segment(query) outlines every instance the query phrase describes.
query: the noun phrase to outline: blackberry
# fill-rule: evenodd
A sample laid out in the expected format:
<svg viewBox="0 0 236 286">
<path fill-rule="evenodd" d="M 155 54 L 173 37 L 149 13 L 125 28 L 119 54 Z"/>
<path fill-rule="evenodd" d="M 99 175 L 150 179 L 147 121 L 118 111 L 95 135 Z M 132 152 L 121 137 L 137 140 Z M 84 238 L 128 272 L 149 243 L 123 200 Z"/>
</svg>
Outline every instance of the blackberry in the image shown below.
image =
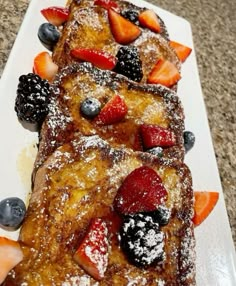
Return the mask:
<svg viewBox="0 0 236 286">
<path fill-rule="evenodd" d="M 164 226 L 168 224 L 170 219 L 171 213 L 169 209 L 167 207 L 163 206 L 159 206 L 158 209 L 152 212 L 149 212 L 148 215 L 149 215 L 153 218 L 154 222 L 157 222 L 160 226 Z"/>
<path fill-rule="evenodd" d="M 138 266 L 147 266 L 157 262 L 163 261 L 165 256 L 164 253 L 164 232 L 160 231 L 159 224 L 153 221 L 153 219 L 151 216 L 139 213 L 140 214 L 129 215 L 125 217 L 121 230 L 121 246 L 129 258 L 131 262 Z"/>
<path fill-rule="evenodd" d="M 195 136 L 193 132 L 189 131 L 185 131 L 183 135 L 184 139 L 184 141 L 185 153 L 186 153 L 193 148 L 193 147 L 195 143 Z"/>
<path fill-rule="evenodd" d="M 45 80 L 41 79 L 37 74 L 30 73 L 26 75 L 21 75 L 19 78 L 19 82 L 17 92 L 17 96 L 15 102 L 15 110 L 19 119 L 26 122 L 35 123 L 41 123 L 47 114 L 48 112 L 48 106 L 50 94 L 50 87 L 49 83 Z"/>
<path fill-rule="evenodd" d="M 123 17 L 137 25 L 139 25 L 139 19 L 138 21 L 139 13 L 136 11 L 131 9 L 128 9 L 121 11 L 121 13 L 120 13 Z"/>
<path fill-rule="evenodd" d="M 125 76 L 134 81 L 139 82 L 141 81 L 143 76 L 142 67 L 142 63 L 139 56 L 138 50 L 136 47 L 132 46 L 125 46 L 120 48 L 116 56 L 118 61 L 117 62 L 115 69 L 116 72 L 121 74 Z"/>
</svg>

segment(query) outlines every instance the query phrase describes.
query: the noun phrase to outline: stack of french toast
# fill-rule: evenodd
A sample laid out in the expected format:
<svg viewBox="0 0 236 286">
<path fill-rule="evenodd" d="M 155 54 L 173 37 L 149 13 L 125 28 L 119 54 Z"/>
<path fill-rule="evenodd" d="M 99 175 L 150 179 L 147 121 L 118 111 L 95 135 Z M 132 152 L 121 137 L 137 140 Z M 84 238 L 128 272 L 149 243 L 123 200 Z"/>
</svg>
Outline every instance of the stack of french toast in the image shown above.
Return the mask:
<svg viewBox="0 0 236 286">
<path fill-rule="evenodd" d="M 195 247 L 193 219 L 193 195 L 191 173 L 183 161 L 185 153 L 183 134 L 184 130 L 184 111 L 176 89 L 181 76 L 181 59 L 172 46 L 165 23 L 155 12 L 144 7 L 140 8 L 126 1 L 94 0 L 72 0 L 67 3 L 68 17 L 60 28 L 60 37 L 52 52 L 52 61 L 58 68 L 50 86 L 51 97 L 48 113 L 42 123 L 40 130 L 39 148 L 33 172 L 33 188 L 26 216 L 22 225 L 19 240 L 23 254 L 23 259 L 7 276 L 4 285 L 53 285 L 57 286 L 76 285 L 150 285 L 195 285 Z"/>
</svg>

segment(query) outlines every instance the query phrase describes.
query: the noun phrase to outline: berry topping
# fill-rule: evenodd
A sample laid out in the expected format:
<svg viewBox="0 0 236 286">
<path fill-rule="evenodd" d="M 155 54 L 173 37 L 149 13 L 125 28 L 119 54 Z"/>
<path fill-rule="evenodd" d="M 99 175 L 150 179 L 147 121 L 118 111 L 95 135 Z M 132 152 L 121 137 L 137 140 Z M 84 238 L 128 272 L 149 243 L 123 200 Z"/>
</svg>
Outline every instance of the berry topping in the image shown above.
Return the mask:
<svg viewBox="0 0 236 286">
<path fill-rule="evenodd" d="M 161 206 L 158 207 L 158 209 L 152 212 L 149 212 L 148 215 L 150 215 L 153 219 L 154 221 L 159 223 L 160 226 L 164 226 L 168 224 L 170 219 L 171 214 L 170 210 L 166 207 L 161 205 Z"/>
<path fill-rule="evenodd" d="M 25 216 L 26 211 L 26 207 L 24 203 L 21 199 L 15 197 L 11 197 L 3 200 L 0 203 L 0 225 L 7 228 L 13 229 L 17 229 L 21 224 Z"/>
<path fill-rule="evenodd" d="M 106 9 L 107 9 L 107 10 L 112 8 L 117 10 L 118 8 L 118 4 L 115 2 L 111 0 L 94 0 L 94 5 L 97 5 L 102 7 Z"/>
<path fill-rule="evenodd" d="M 149 29 L 154 32 L 159 33 L 161 32 L 161 27 L 157 16 L 153 10 L 146 10 L 142 12 L 141 12 L 138 17 L 140 25 L 142 25 L 144 27 Z"/>
<path fill-rule="evenodd" d="M 77 250 L 73 256 L 75 261 L 90 275 L 97 280 L 101 280 L 104 276 L 108 263 L 108 230 L 106 224 L 102 219 L 98 218 L 94 218 L 91 222 L 88 230 L 82 242 Z"/>
<path fill-rule="evenodd" d="M 101 50 L 96 49 L 82 48 L 79 48 L 71 50 L 71 55 L 75 58 L 84 61 L 90 62 L 97 67 L 101 69 L 110 70 L 111 70 L 115 67 L 116 63 L 116 58 L 108 53 Z"/>
<path fill-rule="evenodd" d="M 114 206 L 116 210 L 120 213 L 125 214 L 129 214 L 143 212 L 147 212 L 156 210 L 159 206 L 165 202 L 167 198 L 167 192 L 165 188 L 162 183 L 162 181 L 158 174 L 152 169 L 147 166 L 143 166 L 138 168 L 133 171 L 127 176 L 118 190 L 114 202 Z"/>
<path fill-rule="evenodd" d="M 189 131 L 185 131 L 183 134 L 184 139 L 184 143 L 185 151 L 186 153 L 193 148 L 195 141 L 195 134 L 194 136 L 193 132 Z"/>
<path fill-rule="evenodd" d="M 174 133 L 169 129 L 164 128 L 160 126 L 149 124 L 142 124 L 140 127 L 140 131 L 142 139 L 144 145 L 147 149 L 155 147 L 170 147 L 175 145 L 176 143 L 176 138 Z"/>
<path fill-rule="evenodd" d="M 134 81 L 139 82 L 141 81 L 143 76 L 142 67 L 142 63 L 139 56 L 138 50 L 136 47 L 132 46 L 126 46 L 120 48 L 116 56 L 117 58 L 117 63 L 115 69 L 116 72 L 121 74 L 125 76 Z"/>
<path fill-rule="evenodd" d="M 2 284 L 10 270 L 14 268 L 17 264 L 21 262 L 23 258 L 23 253 L 20 246 L 19 242 L 3 237 L 0 237 L 0 284 Z"/>
<path fill-rule="evenodd" d="M 170 45 L 175 51 L 180 61 L 183 62 L 187 59 L 190 54 L 192 50 L 191 48 L 174 41 L 170 41 L 169 43 Z"/>
<path fill-rule="evenodd" d="M 135 24 L 138 25 L 139 23 L 138 19 L 139 15 L 137 11 L 130 9 L 125 9 L 127 10 L 122 10 L 120 14 L 125 18 Z"/>
<path fill-rule="evenodd" d="M 50 88 L 49 83 L 45 80 L 41 79 L 39 76 L 32 73 L 28 73 L 30 74 L 19 76 L 19 82 L 17 92 L 17 96 L 15 102 L 15 110 L 19 119 L 26 122 L 35 123 L 41 123 L 44 119 L 48 112 L 48 107 L 50 95 Z"/>
<path fill-rule="evenodd" d="M 88 98 L 87 98 L 81 103 L 80 110 L 83 115 L 88 118 L 93 118 L 99 114 L 101 109 L 101 104 L 99 100 L 95 98 L 90 97 Z"/>
<path fill-rule="evenodd" d="M 40 25 L 38 32 L 38 37 L 41 42 L 45 47 L 51 51 L 52 51 L 55 45 L 58 41 L 60 36 L 60 34 L 56 27 L 53 25 L 49 23 L 44 23 Z"/>
<path fill-rule="evenodd" d="M 95 119 L 95 120 L 97 124 L 107 125 L 117 123 L 124 119 L 124 118 L 126 115 L 128 110 L 127 106 L 125 102 L 119 95 L 116 95 L 110 99 L 105 105 L 102 109 L 98 116 Z"/>
<path fill-rule="evenodd" d="M 170 87 L 175 84 L 180 80 L 181 76 L 178 70 L 175 65 L 171 62 L 167 60 L 160 58 L 155 65 L 148 77 L 147 81 L 151 84 L 160 84 L 165 86 Z"/>
<path fill-rule="evenodd" d="M 111 31 L 116 41 L 117 42 L 124 45 L 132 42 L 137 38 L 140 36 L 141 32 L 140 28 L 128 20 L 112 9 L 108 9 L 108 14 L 110 26 Z"/>
<path fill-rule="evenodd" d="M 195 203 L 194 204 L 194 213 L 193 222 L 195 225 L 196 226 L 200 225 L 208 216 L 212 211 L 216 204 L 219 198 L 219 193 L 217 192 L 209 192 L 205 191 L 203 192 L 198 191 L 194 192 Z"/>
<path fill-rule="evenodd" d="M 47 52 L 40 52 L 34 59 L 33 70 L 35 74 L 39 75 L 41 78 L 46 79 L 51 82 L 54 78 L 58 70 L 58 66 L 54 63 L 53 62 L 51 57 L 49 53 Z"/>
<path fill-rule="evenodd" d="M 47 21 L 53 25 L 58 26 L 62 25 L 64 22 L 68 20 L 69 14 L 69 9 L 63 7 L 53 6 L 41 10 L 42 15 L 46 18 Z"/>
<path fill-rule="evenodd" d="M 161 158 L 163 155 L 163 148 L 161 147 L 154 147 L 145 151 L 147 151 L 147 152 L 158 157 L 159 158 Z"/>
<path fill-rule="evenodd" d="M 157 262 L 163 261 L 165 257 L 164 250 L 164 234 L 159 228 L 159 224 L 154 222 L 151 216 L 146 215 L 142 214 L 136 214 L 132 215 L 129 215 L 124 218 L 124 222 L 121 231 L 121 246 L 124 251 L 127 255 L 131 262 L 138 266 L 147 266 Z"/>
</svg>

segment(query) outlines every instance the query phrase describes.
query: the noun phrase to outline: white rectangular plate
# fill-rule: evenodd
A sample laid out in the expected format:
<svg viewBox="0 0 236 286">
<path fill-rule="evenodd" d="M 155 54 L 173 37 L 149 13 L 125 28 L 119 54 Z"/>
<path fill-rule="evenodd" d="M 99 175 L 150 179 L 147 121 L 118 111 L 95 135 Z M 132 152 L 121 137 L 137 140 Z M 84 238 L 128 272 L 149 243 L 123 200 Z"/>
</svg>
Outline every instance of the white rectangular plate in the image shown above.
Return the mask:
<svg viewBox="0 0 236 286">
<path fill-rule="evenodd" d="M 197 256 L 197 286 L 231 286 L 236 285 L 236 263 L 235 252 L 227 215 L 210 133 L 199 78 L 190 24 L 184 19 L 170 13 L 144 1 L 134 0 L 134 4 L 154 9 L 166 23 L 171 39 L 177 41 L 193 48 L 191 55 L 183 65 L 182 70 L 182 78 L 179 84 L 178 93 L 184 106 L 186 118 L 186 130 L 193 131 L 197 139 L 194 147 L 186 156 L 186 162 L 192 172 L 193 178 L 193 186 L 195 190 L 214 190 L 220 192 L 220 199 L 214 210 L 210 215 L 200 226 L 195 229 Z M 17 196 L 27 201 L 30 188 L 30 178 L 34 160 L 37 150 L 36 145 L 39 135 L 26 129 L 18 122 L 14 109 L 14 104 L 19 76 L 32 71 L 32 65 L 34 56 L 41 51 L 45 50 L 37 38 L 38 26 L 45 21 L 39 11 L 43 8 L 55 5 L 65 6 L 65 0 L 46 0 L 42 1 L 32 0 L 30 4 L 1 79 L 0 84 L 0 131 L 1 137 L 0 160 L 1 187 L 0 200 L 12 196 Z M 6 232 L 0 228 L 0 235 L 17 239 L 18 232 Z"/>
</svg>

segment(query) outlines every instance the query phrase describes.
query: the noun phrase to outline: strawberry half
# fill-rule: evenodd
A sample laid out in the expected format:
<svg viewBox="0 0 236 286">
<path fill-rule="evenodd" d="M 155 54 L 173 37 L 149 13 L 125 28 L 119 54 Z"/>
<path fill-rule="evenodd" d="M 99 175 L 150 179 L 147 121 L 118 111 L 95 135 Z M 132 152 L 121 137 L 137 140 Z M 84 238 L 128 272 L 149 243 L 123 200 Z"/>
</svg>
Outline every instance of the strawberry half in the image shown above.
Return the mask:
<svg viewBox="0 0 236 286">
<path fill-rule="evenodd" d="M 88 231 L 79 247 L 75 253 L 73 257 L 76 262 L 90 275 L 97 280 L 101 280 L 104 276 L 108 263 L 108 230 L 105 221 L 99 218 L 95 218 L 91 220 L 91 222 Z"/>
<path fill-rule="evenodd" d="M 128 20 L 112 9 L 108 9 L 108 15 L 110 26 L 111 31 L 116 41 L 120 44 L 128 44 L 132 42 L 137 38 L 140 36 L 141 32 L 140 28 Z"/>
<path fill-rule="evenodd" d="M 54 63 L 53 62 L 51 57 L 49 53 L 47 52 L 40 52 L 34 59 L 33 68 L 33 72 L 38 75 L 43 79 L 47 79 L 48 81 L 52 81 L 54 78 L 58 70 L 58 66 Z"/>
<path fill-rule="evenodd" d="M 140 127 L 140 132 L 143 143 L 145 148 L 148 149 L 154 147 L 170 147 L 175 145 L 176 143 L 176 137 L 173 131 L 167 129 L 160 126 L 149 124 L 142 124 Z"/>
<path fill-rule="evenodd" d="M 55 26 L 59 26 L 63 24 L 64 22 L 68 20 L 69 14 L 69 9 L 62 7 L 54 6 L 52 6 L 41 10 L 41 14 L 45 17 L 48 22 Z"/>
<path fill-rule="evenodd" d="M 190 47 L 184 45 L 174 41 L 170 41 L 169 43 L 170 45 L 175 51 L 179 59 L 182 63 L 187 59 L 190 54 L 192 50 Z"/>
<path fill-rule="evenodd" d="M 139 18 L 139 23 L 144 27 L 149 29 L 154 32 L 159 33 L 161 32 L 161 27 L 157 16 L 153 10 L 146 10 L 142 12 L 139 15 L 138 20 Z"/>
<path fill-rule="evenodd" d="M 95 122 L 98 124 L 107 125 L 117 123 L 121 121 L 126 115 L 128 110 L 127 106 L 125 102 L 119 95 L 116 95 L 109 100 L 102 109 L 101 111 L 95 119 Z"/>
<path fill-rule="evenodd" d="M 71 50 L 70 54 L 77 59 L 84 61 L 90 62 L 97 67 L 101 69 L 107 70 L 111 70 L 115 67 L 117 60 L 114 56 L 108 53 L 101 50 L 96 49 L 82 48 L 79 48 Z"/>
<path fill-rule="evenodd" d="M 175 65 L 171 62 L 167 60 L 160 58 L 157 62 L 153 69 L 149 75 L 147 81 L 152 84 L 160 84 L 169 87 L 173 85 L 179 81 L 181 77 L 181 76 L 178 70 Z"/>
<path fill-rule="evenodd" d="M 217 192 L 209 192 L 205 191 L 203 192 L 198 191 L 194 192 L 195 203 L 194 204 L 194 213 L 193 222 L 195 225 L 196 226 L 200 225 L 208 216 L 212 211 L 216 204 L 219 198 L 219 193 Z"/>
<path fill-rule="evenodd" d="M 23 257 L 23 253 L 20 246 L 19 242 L 3 237 L 0 237 L 0 284 L 4 281 L 6 277 L 10 270 L 16 266 L 16 265 L 22 261 Z"/>
<path fill-rule="evenodd" d="M 117 211 L 122 214 L 127 214 L 152 211 L 157 210 L 158 206 L 162 204 L 166 201 L 167 197 L 167 192 L 165 188 L 162 183 L 162 181 L 158 174 L 152 169 L 147 166 L 143 166 L 138 168 L 133 171 L 126 177 L 118 191 L 114 201 L 114 206 Z"/>
<path fill-rule="evenodd" d="M 97 5 L 103 7 L 104 9 L 108 9 L 107 10 L 112 8 L 116 10 L 119 8 L 117 3 L 111 0 L 95 0 L 94 3 L 94 5 Z"/>
</svg>

